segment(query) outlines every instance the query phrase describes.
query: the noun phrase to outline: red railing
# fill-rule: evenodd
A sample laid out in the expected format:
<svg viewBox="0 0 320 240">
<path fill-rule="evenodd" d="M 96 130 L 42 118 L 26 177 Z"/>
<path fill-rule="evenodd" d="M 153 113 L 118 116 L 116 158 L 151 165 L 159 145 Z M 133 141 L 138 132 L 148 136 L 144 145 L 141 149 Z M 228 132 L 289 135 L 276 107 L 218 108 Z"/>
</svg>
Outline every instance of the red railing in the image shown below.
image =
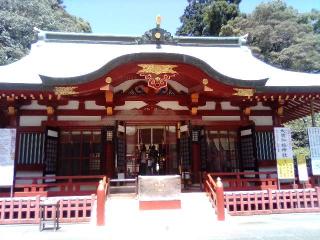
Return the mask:
<svg viewBox="0 0 320 240">
<path fill-rule="evenodd" d="M 269 176 L 276 174 L 276 172 L 243 172 L 227 173 L 221 172 L 219 173 L 209 173 L 212 178 L 221 177 L 223 181 L 223 186 L 225 191 L 231 191 L 254 190 L 277 189 L 278 187 L 278 179 L 276 178 L 272 178 Z"/>
<path fill-rule="evenodd" d="M 21 198 L 12 198 L 8 199 L 4 198 L 0 199 L 0 224 L 22 224 L 39 223 L 40 219 L 40 204 L 43 198 L 36 196 L 37 197 Z M 94 194 L 90 196 L 83 196 L 75 198 L 59 198 L 60 202 L 59 209 L 60 222 L 86 222 L 90 220 L 92 211 L 93 204 L 96 198 Z M 46 219 L 51 219 L 54 214 L 52 214 L 53 208 L 51 207 L 46 207 L 43 213 Z"/>
<path fill-rule="evenodd" d="M 266 214 L 277 213 L 320 212 L 320 187 L 315 187 L 317 188 L 303 189 L 277 190 L 273 190 L 244 192 L 235 192 L 225 193 L 225 205 L 230 215 L 243 215 Z"/>
<path fill-rule="evenodd" d="M 105 177 L 102 175 L 96 175 L 92 176 L 57 176 L 35 177 L 16 177 L 16 180 L 14 196 L 18 197 L 31 196 L 38 196 L 36 195 L 45 196 L 72 196 L 89 195 L 95 193 L 98 185 L 98 179 Z M 29 182 L 31 183 L 18 183 L 22 181 Z"/>
<path fill-rule="evenodd" d="M 204 188 L 212 204 L 215 209 L 216 214 L 219 221 L 224 221 L 225 217 L 224 202 L 224 194 L 223 185 L 220 178 L 217 178 L 217 182 L 214 181 L 210 174 L 206 174 L 205 176 L 204 183 Z"/>
</svg>

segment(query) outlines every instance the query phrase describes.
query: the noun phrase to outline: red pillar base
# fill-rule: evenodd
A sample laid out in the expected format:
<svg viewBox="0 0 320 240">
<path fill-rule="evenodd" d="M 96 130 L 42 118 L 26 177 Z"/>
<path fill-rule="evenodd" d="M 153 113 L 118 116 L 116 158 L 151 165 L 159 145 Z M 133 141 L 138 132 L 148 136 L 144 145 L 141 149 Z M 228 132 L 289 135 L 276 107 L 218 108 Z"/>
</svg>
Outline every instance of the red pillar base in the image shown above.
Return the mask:
<svg viewBox="0 0 320 240">
<path fill-rule="evenodd" d="M 157 210 L 174 209 L 181 209 L 181 200 L 157 200 L 155 201 L 139 201 L 139 210 Z"/>
</svg>

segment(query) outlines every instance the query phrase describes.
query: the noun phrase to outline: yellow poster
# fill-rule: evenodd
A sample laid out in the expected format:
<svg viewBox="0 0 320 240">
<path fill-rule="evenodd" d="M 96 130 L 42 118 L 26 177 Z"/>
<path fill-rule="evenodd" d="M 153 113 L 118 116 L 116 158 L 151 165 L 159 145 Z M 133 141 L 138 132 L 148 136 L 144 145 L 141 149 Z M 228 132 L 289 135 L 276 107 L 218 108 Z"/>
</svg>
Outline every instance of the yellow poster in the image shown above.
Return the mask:
<svg viewBox="0 0 320 240">
<path fill-rule="evenodd" d="M 288 159 L 278 159 L 277 162 L 278 178 L 281 179 L 293 179 L 294 177 L 294 164 L 293 159 L 292 159 L 286 158 Z"/>
</svg>

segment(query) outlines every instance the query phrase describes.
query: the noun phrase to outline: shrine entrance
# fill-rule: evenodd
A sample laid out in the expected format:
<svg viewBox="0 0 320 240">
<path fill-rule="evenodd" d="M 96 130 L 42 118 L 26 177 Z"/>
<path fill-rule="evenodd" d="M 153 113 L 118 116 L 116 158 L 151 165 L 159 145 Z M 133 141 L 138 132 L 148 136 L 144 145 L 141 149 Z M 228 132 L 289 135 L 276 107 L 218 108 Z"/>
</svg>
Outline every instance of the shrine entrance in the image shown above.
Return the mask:
<svg viewBox="0 0 320 240">
<path fill-rule="evenodd" d="M 179 173 L 178 151 L 177 150 L 178 145 L 177 142 L 177 129 L 175 125 L 142 125 L 126 124 L 125 129 L 126 152 L 125 165 L 125 177 L 135 177 L 138 175 L 158 175 L 175 174 Z"/>
</svg>

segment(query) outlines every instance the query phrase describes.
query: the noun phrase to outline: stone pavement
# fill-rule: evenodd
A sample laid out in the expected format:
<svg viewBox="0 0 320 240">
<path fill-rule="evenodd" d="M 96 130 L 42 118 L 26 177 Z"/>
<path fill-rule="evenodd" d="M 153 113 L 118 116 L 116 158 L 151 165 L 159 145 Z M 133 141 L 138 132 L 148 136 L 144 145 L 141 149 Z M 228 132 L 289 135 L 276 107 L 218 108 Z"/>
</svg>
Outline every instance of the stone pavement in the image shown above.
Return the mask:
<svg viewBox="0 0 320 240">
<path fill-rule="evenodd" d="M 138 201 L 134 199 L 111 199 L 107 201 L 106 216 L 106 226 L 102 227 L 96 227 L 94 222 L 85 224 L 62 224 L 60 229 L 56 232 L 49 230 L 45 230 L 39 233 L 38 225 L 0 225 L 0 240 L 23 239 L 41 240 L 52 239 L 64 239 L 68 240 L 77 239 L 104 240 L 115 239 L 180 239 L 227 240 L 231 239 L 238 240 L 250 239 L 261 240 L 267 239 L 274 240 L 296 240 L 300 239 L 309 240 L 320 240 L 320 213 L 308 214 L 289 214 L 250 216 L 240 216 L 234 217 L 228 216 L 224 222 L 218 222 L 210 205 L 206 197 L 203 193 L 190 193 L 186 194 L 182 194 L 182 210 L 170 210 L 138 211 Z"/>
</svg>

